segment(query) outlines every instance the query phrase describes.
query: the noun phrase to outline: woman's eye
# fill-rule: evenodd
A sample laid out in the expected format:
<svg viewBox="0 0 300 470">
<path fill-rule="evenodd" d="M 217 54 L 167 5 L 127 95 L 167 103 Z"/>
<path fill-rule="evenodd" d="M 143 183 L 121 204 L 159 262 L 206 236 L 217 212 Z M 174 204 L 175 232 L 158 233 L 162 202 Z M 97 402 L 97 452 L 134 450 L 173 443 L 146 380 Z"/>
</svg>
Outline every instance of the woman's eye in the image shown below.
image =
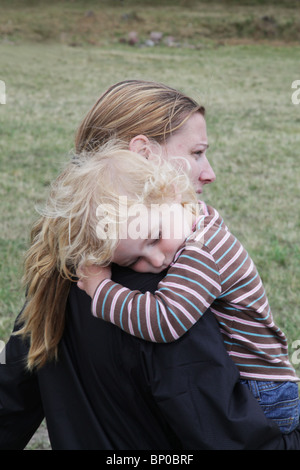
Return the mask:
<svg viewBox="0 0 300 470">
<path fill-rule="evenodd" d="M 205 152 L 201 151 L 196 151 L 198 152 L 194 152 L 194 154 L 196 158 L 200 158 L 203 154 Z"/>
</svg>

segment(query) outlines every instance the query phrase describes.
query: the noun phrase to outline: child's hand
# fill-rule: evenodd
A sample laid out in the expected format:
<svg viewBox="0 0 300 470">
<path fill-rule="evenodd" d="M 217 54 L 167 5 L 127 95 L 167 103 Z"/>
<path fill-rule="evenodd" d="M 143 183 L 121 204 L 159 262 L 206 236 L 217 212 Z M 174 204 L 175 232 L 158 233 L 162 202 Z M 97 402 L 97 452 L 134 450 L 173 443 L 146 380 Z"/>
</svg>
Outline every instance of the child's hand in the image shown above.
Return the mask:
<svg viewBox="0 0 300 470">
<path fill-rule="evenodd" d="M 77 283 L 78 287 L 83 290 L 92 298 L 93 298 L 95 291 L 99 284 L 102 280 L 111 278 L 111 267 L 109 266 L 105 267 L 101 267 L 96 265 L 92 265 L 88 266 L 83 266 L 79 268 L 76 273 L 80 280 Z"/>
</svg>

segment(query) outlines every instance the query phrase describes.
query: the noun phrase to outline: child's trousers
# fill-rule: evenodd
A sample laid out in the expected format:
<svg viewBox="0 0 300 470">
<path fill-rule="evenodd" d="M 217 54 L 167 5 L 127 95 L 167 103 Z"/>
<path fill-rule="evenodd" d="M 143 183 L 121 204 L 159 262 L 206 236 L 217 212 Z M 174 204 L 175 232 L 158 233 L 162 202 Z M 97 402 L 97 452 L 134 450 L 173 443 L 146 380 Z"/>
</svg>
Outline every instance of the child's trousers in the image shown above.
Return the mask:
<svg viewBox="0 0 300 470">
<path fill-rule="evenodd" d="M 295 429 L 299 423 L 299 419 L 300 405 L 298 391 L 298 384 L 294 382 L 285 382 L 263 381 L 247 380 L 241 379 L 241 382 L 247 386 L 258 401 L 266 416 L 276 422 L 282 433 L 286 434 L 289 433 Z"/>
</svg>

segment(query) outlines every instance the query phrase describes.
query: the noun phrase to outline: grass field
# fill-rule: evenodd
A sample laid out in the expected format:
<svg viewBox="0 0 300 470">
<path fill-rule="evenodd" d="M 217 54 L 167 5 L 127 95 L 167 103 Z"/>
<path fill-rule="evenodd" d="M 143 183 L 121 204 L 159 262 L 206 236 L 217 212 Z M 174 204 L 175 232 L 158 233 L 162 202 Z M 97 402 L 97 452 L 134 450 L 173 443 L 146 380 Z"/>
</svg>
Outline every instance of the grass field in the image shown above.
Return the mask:
<svg viewBox="0 0 300 470">
<path fill-rule="evenodd" d="M 21 287 L 22 258 L 28 243 L 30 225 L 36 216 L 35 205 L 43 202 L 50 181 L 54 178 L 73 147 L 74 133 L 84 115 L 100 94 L 109 84 L 128 78 L 140 78 L 165 82 L 184 91 L 203 103 L 207 110 L 208 135 L 210 142 L 209 157 L 217 175 L 217 181 L 205 190 L 204 198 L 222 213 L 229 227 L 245 245 L 256 263 L 264 282 L 276 322 L 287 334 L 295 366 L 300 374 L 300 354 L 294 354 L 293 342 L 300 339 L 299 287 L 300 283 L 299 209 L 300 197 L 299 151 L 300 147 L 300 104 L 292 103 L 292 82 L 300 79 L 300 16 L 294 1 L 272 2 L 221 2 L 180 1 L 176 7 L 172 2 L 135 2 L 131 1 L 97 2 L 64 1 L 51 3 L 32 1 L 18 2 L 1 1 L 0 38 L 0 80 L 5 82 L 7 104 L 0 104 L 0 192 L 1 196 L 0 247 L 0 339 L 7 341 L 15 318 L 24 301 L 24 292 Z M 163 43 L 154 47 L 141 47 L 152 30 L 162 31 L 164 36 L 173 35 L 181 47 L 168 47 Z M 140 43 L 133 47 L 119 41 L 132 30 L 138 31 Z"/>
</svg>

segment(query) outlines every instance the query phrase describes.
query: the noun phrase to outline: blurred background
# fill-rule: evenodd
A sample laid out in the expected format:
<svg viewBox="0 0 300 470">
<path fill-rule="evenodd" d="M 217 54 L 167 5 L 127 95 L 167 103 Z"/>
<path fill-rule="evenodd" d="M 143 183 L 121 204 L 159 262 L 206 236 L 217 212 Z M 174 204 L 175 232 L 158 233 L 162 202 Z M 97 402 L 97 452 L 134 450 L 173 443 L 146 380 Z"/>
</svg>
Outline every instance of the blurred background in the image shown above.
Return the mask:
<svg viewBox="0 0 300 470">
<path fill-rule="evenodd" d="M 160 1 L 106 0 L 0 0 L 0 192 L 1 196 L 0 249 L 0 341 L 7 341 L 15 319 L 24 302 L 24 291 L 21 285 L 23 256 L 29 242 L 30 227 L 37 215 L 34 207 L 43 202 L 50 183 L 56 176 L 74 147 L 74 134 L 83 117 L 99 96 L 109 85 L 124 79 L 147 79 L 166 83 L 187 93 L 205 106 L 210 147 L 208 156 L 217 176 L 216 182 L 206 188 L 203 198 L 220 211 L 231 230 L 246 247 L 257 265 L 265 285 L 275 320 L 288 336 L 292 361 L 300 374 L 300 347 L 297 342 L 300 338 L 299 288 L 300 280 L 299 214 L 300 192 L 299 150 L 300 146 L 300 82 L 300 14 L 299 0 L 266 1 L 202 0 Z M 29 445 L 29 449 L 48 449 L 47 432 L 43 424 Z"/>
</svg>

